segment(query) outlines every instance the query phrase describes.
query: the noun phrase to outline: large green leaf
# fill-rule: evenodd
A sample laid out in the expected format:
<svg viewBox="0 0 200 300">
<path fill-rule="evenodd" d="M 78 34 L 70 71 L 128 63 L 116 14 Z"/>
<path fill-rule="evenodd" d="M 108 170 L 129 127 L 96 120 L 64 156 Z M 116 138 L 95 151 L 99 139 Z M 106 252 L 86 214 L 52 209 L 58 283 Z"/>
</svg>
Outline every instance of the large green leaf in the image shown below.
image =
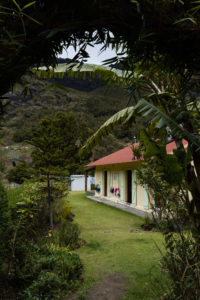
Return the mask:
<svg viewBox="0 0 200 300">
<path fill-rule="evenodd" d="M 96 133 L 91 136 L 84 147 L 86 149 L 90 149 L 96 145 L 102 137 L 110 133 L 116 125 L 124 124 L 130 122 L 130 123 L 134 121 L 136 116 L 136 111 L 134 106 L 130 106 L 132 107 L 128 107 L 120 111 L 115 114 L 110 118 L 98 129 Z"/>
<path fill-rule="evenodd" d="M 102 137 L 109 134 L 116 126 L 121 124 L 125 124 L 129 122 L 133 122 L 138 116 L 147 116 L 152 115 L 152 119 L 149 121 L 152 122 L 157 121 L 157 128 L 167 127 L 171 130 L 171 134 L 175 137 L 179 139 L 184 139 L 193 144 L 199 149 L 200 141 L 200 136 L 196 135 L 190 133 L 186 130 L 174 120 L 168 116 L 165 112 L 151 103 L 144 99 L 141 99 L 136 106 L 128 107 L 120 111 L 107 120 L 98 130 L 98 131 L 89 138 L 84 148 L 86 149 L 90 149 L 96 145 L 100 141 Z"/>
<path fill-rule="evenodd" d="M 156 127 L 158 128 L 167 127 L 171 130 L 171 135 L 176 138 L 181 139 L 185 139 L 192 144 L 196 146 L 198 150 L 200 150 L 199 145 L 200 147 L 200 139 L 199 135 L 193 134 L 192 134 L 185 129 L 180 125 L 173 119 L 168 115 L 167 115 L 165 111 L 156 106 L 144 99 L 141 99 L 134 108 L 136 109 L 138 114 L 142 114 L 144 116 L 152 115 L 152 117 L 151 121 L 156 121 L 158 122 Z"/>
</svg>

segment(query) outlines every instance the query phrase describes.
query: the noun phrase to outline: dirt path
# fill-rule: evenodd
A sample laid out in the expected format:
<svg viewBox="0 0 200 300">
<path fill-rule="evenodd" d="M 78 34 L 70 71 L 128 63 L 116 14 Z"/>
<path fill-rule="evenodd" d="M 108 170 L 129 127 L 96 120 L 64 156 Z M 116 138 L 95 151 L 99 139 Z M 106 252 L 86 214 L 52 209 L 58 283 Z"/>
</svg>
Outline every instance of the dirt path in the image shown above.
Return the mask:
<svg viewBox="0 0 200 300">
<path fill-rule="evenodd" d="M 90 300 L 116 300 L 121 299 L 125 292 L 127 287 L 127 280 L 124 275 L 120 274 L 121 273 L 118 273 L 114 274 L 105 276 L 101 282 L 95 285 L 89 293 L 87 299 Z"/>
<path fill-rule="evenodd" d="M 118 273 L 113 274 L 109 275 L 104 276 L 104 277 L 100 283 L 95 284 L 91 290 L 89 290 L 88 295 L 83 299 L 88 300 L 120 300 L 124 294 L 127 288 L 128 282 L 127 278 L 122 274 Z M 77 300 L 76 295 L 72 296 L 64 299 L 67 300 Z"/>
</svg>

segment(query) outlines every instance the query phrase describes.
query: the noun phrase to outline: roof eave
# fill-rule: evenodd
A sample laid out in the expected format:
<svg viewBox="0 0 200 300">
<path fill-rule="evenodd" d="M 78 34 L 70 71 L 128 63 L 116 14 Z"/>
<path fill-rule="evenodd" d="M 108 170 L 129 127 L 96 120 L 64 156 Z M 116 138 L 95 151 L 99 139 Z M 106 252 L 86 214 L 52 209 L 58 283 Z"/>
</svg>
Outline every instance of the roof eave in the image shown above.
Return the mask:
<svg viewBox="0 0 200 300">
<path fill-rule="evenodd" d="M 87 171 L 95 168 L 97 166 L 86 166 L 84 167 L 85 171 Z"/>
</svg>

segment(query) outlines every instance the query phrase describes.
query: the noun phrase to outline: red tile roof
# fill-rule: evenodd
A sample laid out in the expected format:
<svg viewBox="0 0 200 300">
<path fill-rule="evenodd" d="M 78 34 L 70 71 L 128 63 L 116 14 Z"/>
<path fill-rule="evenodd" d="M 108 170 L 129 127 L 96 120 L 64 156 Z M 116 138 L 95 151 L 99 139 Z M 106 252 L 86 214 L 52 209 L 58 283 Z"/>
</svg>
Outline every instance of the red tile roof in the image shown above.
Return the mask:
<svg viewBox="0 0 200 300">
<path fill-rule="evenodd" d="M 106 156 L 87 165 L 87 167 L 104 165 L 113 164 L 125 163 L 134 161 L 133 156 L 132 146 L 128 146 L 118 151 Z M 135 146 L 134 147 L 138 146 L 140 144 L 138 143 L 133 145 Z M 136 158 L 135 160 L 137 160 Z"/>
<path fill-rule="evenodd" d="M 128 146 L 118 151 L 106 156 L 88 164 L 86 167 L 100 166 L 105 165 L 116 164 L 123 163 L 127 163 L 132 162 L 140 160 L 133 156 L 133 152 L 132 150 L 133 146 L 135 149 L 139 144 L 140 143 L 136 143 L 132 146 Z M 174 141 L 166 145 L 166 150 L 168 154 L 172 153 L 173 150 L 176 149 L 176 145 Z M 186 145 L 188 141 L 184 140 L 183 140 L 183 145 Z"/>
<path fill-rule="evenodd" d="M 176 150 L 176 146 L 175 142 L 172 142 L 166 145 L 166 150 L 168 154 L 171 154 L 172 153 L 175 148 Z M 186 146 L 188 143 L 186 140 L 182 140 L 183 146 Z"/>
</svg>

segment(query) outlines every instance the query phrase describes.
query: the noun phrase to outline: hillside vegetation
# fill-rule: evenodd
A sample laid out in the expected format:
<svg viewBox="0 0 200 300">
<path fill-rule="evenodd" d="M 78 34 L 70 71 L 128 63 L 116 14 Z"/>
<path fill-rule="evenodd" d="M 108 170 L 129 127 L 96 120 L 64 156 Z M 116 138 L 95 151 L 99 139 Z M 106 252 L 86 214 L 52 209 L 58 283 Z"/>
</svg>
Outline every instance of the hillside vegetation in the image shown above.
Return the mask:
<svg viewBox="0 0 200 300">
<path fill-rule="evenodd" d="M 107 88 L 100 82 L 91 82 L 86 80 L 70 79 L 66 77 L 63 79 L 56 79 L 49 81 L 28 76 L 24 76 L 24 80 L 29 90 L 26 96 L 24 96 L 22 86 L 8 95 L 10 99 L 10 103 L 7 108 L 7 112 L 3 129 L 4 136 L 3 141 L 3 145 L 12 145 L 16 143 L 21 143 L 33 137 L 40 121 L 45 116 L 54 114 L 57 111 L 63 111 L 67 113 L 73 111 L 78 120 L 85 121 L 89 129 L 88 136 L 94 133 L 102 124 L 106 120 L 112 115 L 121 109 L 127 106 L 129 99 L 128 93 L 120 87 L 113 87 Z M 91 158 L 93 160 L 113 152 L 133 142 L 133 137 L 138 134 L 138 125 L 131 128 L 119 128 L 115 130 L 114 134 L 110 135 L 102 141 L 101 145 L 96 147 L 93 151 Z M 64 88 L 57 88 L 57 84 Z"/>
</svg>

